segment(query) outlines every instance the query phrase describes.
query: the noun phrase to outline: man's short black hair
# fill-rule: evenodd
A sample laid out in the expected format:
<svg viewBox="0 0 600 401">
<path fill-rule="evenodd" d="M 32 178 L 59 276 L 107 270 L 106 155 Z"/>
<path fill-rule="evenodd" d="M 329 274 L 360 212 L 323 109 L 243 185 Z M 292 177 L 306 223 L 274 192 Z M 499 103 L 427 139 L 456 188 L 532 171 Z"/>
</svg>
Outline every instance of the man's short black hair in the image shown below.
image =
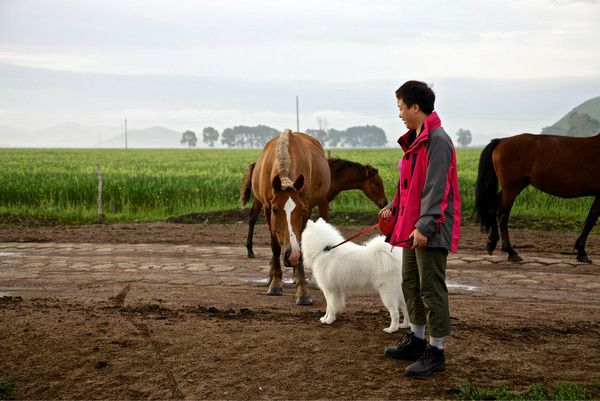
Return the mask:
<svg viewBox="0 0 600 401">
<path fill-rule="evenodd" d="M 430 114 L 434 111 L 435 95 L 432 89 L 424 82 L 412 80 L 406 82 L 396 90 L 395 94 L 397 99 L 401 99 L 409 107 L 416 103 L 425 114 Z"/>
</svg>

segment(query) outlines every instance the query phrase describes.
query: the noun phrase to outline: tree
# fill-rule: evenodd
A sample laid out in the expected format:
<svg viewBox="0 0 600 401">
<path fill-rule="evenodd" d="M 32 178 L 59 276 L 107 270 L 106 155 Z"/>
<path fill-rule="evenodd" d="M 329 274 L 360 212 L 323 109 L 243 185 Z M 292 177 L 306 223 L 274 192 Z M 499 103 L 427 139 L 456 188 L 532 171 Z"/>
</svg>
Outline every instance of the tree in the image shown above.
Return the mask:
<svg viewBox="0 0 600 401">
<path fill-rule="evenodd" d="M 195 133 L 192 131 L 187 130 L 182 134 L 182 138 L 179 142 L 183 145 L 187 145 L 189 148 L 196 147 L 197 142 L 197 138 Z"/>
<path fill-rule="evenodd" d="M 212 148 L 214 147 L 214 143 L 218 140 L 219 134 L 217 130 L 212 127 L 205 127 L 203 130 L 203 142 L 206 143 Z"/>
<path fill-rule="evenodd" d="M 307 129 L 305 133 L 313 137 L 319 141 L 324 147 L 327 141 L 327 132 L 319 129 Z"/>
<path fill-rule="evenodd" d="M 262 148 L 269 139 L 279 134 L 278 130 L 263 125 L 259 125 L 255 127 L 250 127 L 241 125 L 225 129 L 221 136 L 221 143 L 231 148 L 236 147 L 256 148 L 257 147 Z"/>
<path fill-rule="evenodd" d="M 344 139 L 345 131 L 343 131 L 337 130 L 332 128 L 327 131 L 327 145 L 331 147 L 342 147 L 340 146 L 344 144 Z"/>
<path fill-rule="evenodd" d="M 348 145 L 352 147 L 384 147 L 387 143 L 387 139 L 384 130 L 375 126 L 368 125 L 364 126 L 349 127 L 346 131 L 346 137 L 348 141 Z"/>
<path fill-rule="evenodd" d="M 461 128 L 457 131 L 456 136 L 457 134 L 457 140 L 458 144 L 462 147 L 466 147 L 471 143 L 472 139 L 472 135 L 470 131 L 470 130 Z"/>
<path fill-rule="evenodd" d="M 321 121 L 318 121 L 321 125 L 321 129 L 307 129 L 306 133 L 319 140 L 323 146 L 332 147 L 363 147 L 367 148 L 378 147 L 384 147 L 387 143 L 387 138 L 384 130 L 376 126 L 367 125 L 365 126 L 356 126 L 350 127 L 345 130 L 330 129 L 325 132 L 322 128 L 328 126 Z"/>
</svg>

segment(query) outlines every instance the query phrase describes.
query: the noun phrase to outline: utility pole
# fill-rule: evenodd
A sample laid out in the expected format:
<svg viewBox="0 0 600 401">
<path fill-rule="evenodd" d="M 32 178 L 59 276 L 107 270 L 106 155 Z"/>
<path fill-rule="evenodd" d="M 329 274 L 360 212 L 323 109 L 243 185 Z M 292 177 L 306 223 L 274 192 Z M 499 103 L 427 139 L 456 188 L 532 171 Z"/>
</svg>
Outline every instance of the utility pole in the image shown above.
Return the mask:
<svg viewBox="0 0 600 401">
<path fill-rule="evenodd" d="M 297 132 L 299 132 L 299 102 L 297 94 L 296 96 L 296 112 Z"/>
<path fill-rule="evenodd" d="M 128 149 L 127 131 L 127 120 L 125 117 L 124 122 L 124 131 L 125 145 L 125 149 Z"/>
</svg>

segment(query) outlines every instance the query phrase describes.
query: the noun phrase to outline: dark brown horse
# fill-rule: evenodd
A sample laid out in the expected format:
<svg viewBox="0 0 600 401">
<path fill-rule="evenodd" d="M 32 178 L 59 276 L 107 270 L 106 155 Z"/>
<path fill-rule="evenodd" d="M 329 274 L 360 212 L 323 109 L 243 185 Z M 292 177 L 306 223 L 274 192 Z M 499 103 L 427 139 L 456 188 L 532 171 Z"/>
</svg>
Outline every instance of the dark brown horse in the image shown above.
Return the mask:
<svg viewBox="0 0 600 401">
<path fill-rule="evenodd" d="M 339 193 L 346 190 L 359 189 L 381 209 L 387 205 L 388 201 L 385 192 L 383 182 L 376 168 L 351 161 L 338 158 L 327 158 L 331 174 L 331 184 L 326 198 L 327 202 L 331 202 Z M 262 208 L 262 204 L 255 199 L 249 217 L 249 225 L 246 245 L 248 258 L 254 258 L 253 245 L 253 237 L 254 229 Z M 252 173 L 256 163 L 249 165 L 245 172 L 240 191 L 240 203 L 243 208 L 251 198 L 251 183 Z M 320 215 L 324 220 L 329 218 L 325 215 Z M 323 209 L 325 213 L 330 209 Z"/>
<path fill-rule="evenodd" d="M 321 145 L 317 140 L 303 133 L 286 131 L 270 140 L 266 145 L 253 170 L 251 181 L 254 198 L 263 206 L 266 219 L 270 230 L 272 255 L 270 266 L 268 295 L 282 295 L 281 251 L 284 250 L 284 257 L 287 263 L 294 267 L 294 276 L 297 289 L 296 294 L 296 304 L 309 305 L 313 302 L 306 289 L 305 275 L 300 252 L 299 240 L 313 207 L 318 206 L 322 213 L 328 213 L 327 192 L 330 186 L 330 171 Z"/>
<path fill-rule="evenodd" d="M 508 253 L 508 259 L 512 261 L 523 260 L 512 247 L 508 236 L 508 221 L 512 206 L 518 194 L 529 185 L 552 195 L 565 198 L 589 196 L 595 197 L 581 234 L 576 241 L 577 260 L 586 263 L 591 263 L 584 248 L 588 235 L 600 215 L 600 134 L 592 137 L 582 138 L 548 135 L 521 134 L 513 137 L 492 140 L 483 150 L 480 158 L 476 186 L 475 210 L 483 232 L 490 232 L 486 250 L 489 254 L 493 253 L 499 239 L 498 226 L 502 240 L 502 250 Z M 498 183 L 501 189 L 498 194 Z"/>
</svg>

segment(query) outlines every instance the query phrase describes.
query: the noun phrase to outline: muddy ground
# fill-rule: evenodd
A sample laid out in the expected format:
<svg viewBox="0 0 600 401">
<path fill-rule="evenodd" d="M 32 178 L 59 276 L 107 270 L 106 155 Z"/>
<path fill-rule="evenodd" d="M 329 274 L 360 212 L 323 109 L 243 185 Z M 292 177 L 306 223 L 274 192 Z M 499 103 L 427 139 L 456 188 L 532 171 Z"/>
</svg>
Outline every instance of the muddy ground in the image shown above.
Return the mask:
<svg viewBox="0 0 600 401">
<path fill-rule="evenodd" d="M 578 265 L 572 247 L 577 235 L 513 229 L 512 240 L 525 261 L 517 264 L 506 262 L 503 253 L 489 257 L 484 251 L 484 238 L 475 227 L 464 228 L 461 249 L 449 258 L 447 277 L 450 290 L 452 333 L 446 344 L 447 371 L 426 379 L 404 378 L 405 362 L 387 359 L 382 354 L 384 347 L 395 342 L 400 335 L 383 333 L 390 317 L 375 292 L 363 292 L 349 299 L 347 310 L 331 327 L 318 322 L 325 309 L 324 297 L 314 285 L 309 286 L 315 305 L 295 306 L 293 284 L 288 283 L 281 298 L 265 296 L 269 257 L 268 232 L 264 225 L 257 226 L 255 245 L 256 259 L 247 259 L 244 247 L 247 224 L 235 220 L 232 224 L 194 224 L 160 223 L 0 228 L 0 377 L 13 383 L 12 397 L 22 399 L 452 399 L 464 378 L 478 385 L 522 387 L 537 381 L 567 380 L 579 383 L 600 382 L 600 237 L 593 234 L 588 243 L 589 256 L 598 264 Z M 343 227 L 346 236 L 361 230 L 364 226 Z M 285 270 L 285 278 L 291 279 L 291 270 Z"/>
</svg>

